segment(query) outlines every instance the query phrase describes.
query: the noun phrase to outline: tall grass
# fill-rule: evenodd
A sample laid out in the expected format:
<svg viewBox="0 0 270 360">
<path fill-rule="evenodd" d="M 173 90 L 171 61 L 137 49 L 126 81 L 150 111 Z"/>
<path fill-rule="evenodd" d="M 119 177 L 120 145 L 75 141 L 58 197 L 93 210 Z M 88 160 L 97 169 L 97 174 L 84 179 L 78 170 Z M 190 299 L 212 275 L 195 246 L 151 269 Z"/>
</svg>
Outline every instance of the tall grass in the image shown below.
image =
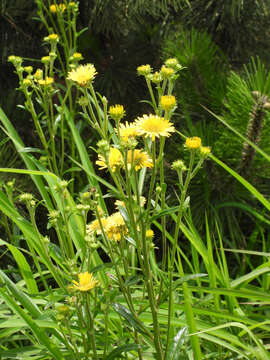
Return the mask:
<svg viewBox="0 0 270 360">
<path fill-rule="evenodd" d="M 206 161 L 214 161 L 228 172 L 254 196 L 266 211 L 258 216 L 268 222 L 269 201 L 241 176 L 212 154 L 207 146 L 202 146 L 199 136 L 178 141 L 189 153 L 189 164 L 177 159 L 170 165 L 175 172 L 178 206 L 172 207 L 167 206 L 166 163 L 165 142 L 181 133 L 173 126 L 173 116 L 177 108 L 177 101 L 173 95 L 174 86 L 183 69 L 176 59 L 168 59 L 158 72 L 154 72 L 149 65 L 140 66 L 137 71 L 145 80 L 149 90 L 149 112 L 128 123 L 123 120 L 126 115 L 123 105 L 108 106 L 108 100 L 96 92 L 94 86 L 96 71 L 93 64 L 78 65 L 83 56 L 76 51 L 78 3 L 64 1 L 61 5 L 37 0 L 39 18 L 50 33 L 45 39 L 49 49 L 48 57 L 42 59 L 42 68 L 35 72 L 18 57 L 10 56 L 19 78 L 19 89 L 26 95 L 25 109 L 31 114 L 40 145 L 41 156 L 36 158 L 37 150 L 25 145 L 11 122 L 0 108 L 2 128 L 12 142 L 25 165 L 24 169 L 0 168 L 0 172 L 30 175 L 36 188 L 35 194 L 18 192 L 12 181 L 0 190 L 0 210 L 8 220 L 6 226 L 8 237 L 0 241 L 2 257 L 9 256 L 10 265 L 0 270 L 1 288 L 1 303 L 0 358 L 5 359 L 19 358 L 24 359 L 154 359 L 270 359 L 269 350 L 270 325 L 267 316 L 270 300 L 269 289 L 270 253 L 267 247 L 253 251 L 225 248 L 219 225 L 215 223 L 215 229 L 209 228 L 208 213 L 205 214 L 205 233 L 199 233 L 195 227 L 190 207 L 190 185 Z M 232 278 L 229 263 L 233 254 L 258 258 L 257 265 L 243 275 Z M 90 134 L 94 133 L 98 141 L 87 145 L 78 126 L 79 118 L 86 123 Z M 47 227 L 39 221 L 38 214 L 40 209 L 48 215 Z M 16 227 L 17 241 L 12 238 Z"/>
</svg>

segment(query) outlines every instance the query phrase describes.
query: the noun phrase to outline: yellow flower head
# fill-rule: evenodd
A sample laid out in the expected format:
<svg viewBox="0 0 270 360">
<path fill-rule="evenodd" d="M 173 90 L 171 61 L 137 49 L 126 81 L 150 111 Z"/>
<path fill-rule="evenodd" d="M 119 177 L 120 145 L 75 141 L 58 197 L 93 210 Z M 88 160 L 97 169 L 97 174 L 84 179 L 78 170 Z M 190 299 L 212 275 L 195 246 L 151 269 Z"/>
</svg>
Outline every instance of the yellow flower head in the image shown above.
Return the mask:
<svg viewBox="0 0 270 360">
<path fill-rule="evenodd" d="M 190 149 L 197 149 L 201 147 L 201 138 L 199 137 L 193 137 L 189 138 L 186 138 L 186 142 L 185 143 L 187 148 Z"/>
<path fill-rule="evenodd" d="M 179 64 L 177 59 L 175 58 L 170 58 L 166 60 L 165 63 L 165 64 L 167 67 L 175 69 Z"/>
<path fill-rule="evenodd" d="M 108 220 L 105 231 L 109 239 L 112 239 L 116 241 L 120 241 L 121 237 L 126 234 L 127 234 L 128 230 L 126 226 L 125 222 L 120 212 L 115 212 L 117 213 L 114 213 L 106 219 Z"/>
<path fill-rule="evenodd" d="M 152 138 L 152 141 L 155 141 L 156 136 L 158 139 L 160 136 L 169 137 L 171 132 L 175 132 L 175 129 L 172 123 L 165 119 L 156 115 L 151 114 L 149 115 L 143 115 L 143 117 L 139 117 L 135 122 L 138 129 L 138 133 L 141 135 Z"/>
<path fill-rule="evenodd" d="M 22 84 L 26 86 L 27 87 L 32 85 L 32 81 L 29 79 L 25 78 L 24 80 L 23 78 Z"/>
<path fill-rule="evenodd" d="M 173 109 L 176 104 L 176 101 L 175 96 L 171 95 L 163 95 L 165 96 L 161 96 L 160 103 L 162 109 L 166 111 L 171 111 L 169 110 Z"/>
<path fill-rule="evenodd" d="M 48 64 L 50 61 L 50 56 L 45 56 L 41 58 L 41 62 L 45 64 Z"/>
<path fill-rule="evenodd" d="M 121 153 L 117 148 L 111 147 L 109 151 L 108 160 L 109 166 L 112 171 L 115 172 L 117 168 L 118 167 L 123 165 L 123 158 Z M 108 165 L 103 155 L 98 155 L 99 160 L 96 161 L 96 164 L 100 166 L 100 170 L 107 168 L 108 168 Z"/>
<path fill-rule="evenodd" d="M 152 70 L 150 65 L 148 64 L 146 65 L 142 65 L 138 67 L 137 66 L 137 71 L 138 75 L 140 75 L 145 76 L 150 74 Z"/>
<path fill-rule="evenodd" d="M 73 283 L 73 287 L 77 290 L 84 292 L 86 292 L 93 289 L 93 288 L 97 286 L 98 282 L 93 276 L 92 273 L 85 272 L 83 273 L 78 274 L 79 282 L 78 282 L 74 280 L 72 281 Z"/>
<path fill-rule="evenodd" d="M 31 74 L 33 70 L 33 67 L 31 66 L 27 66 L 23 68 L 25 69 L 24 70 L 29 74 Z"/>
<path fill-rule="evenodd" d="M 39 80 L 42 79 L 43 75 L 43 71 L 41 69 L 37 69 L 35 73 L 34 74 L 34 78 L 35 80 Z"/>
<path fill-rule="evenodd" d="M 78 61 L 82 60 L 83 58 L 82 54 L 78 52 L 75 52 L 71 58 L 71 60 Z"/>
<path fill-rule="evenodd" d="M 87 226 L 87 230 L 86 230 L 88 234 L 90 234 L 97 233 L 95 234 L 100 235 L 102 233 L 101 230 L 102 228 L 105 229 L 107 224 L 107 218 L 101 218 L 100 221 L 100 223 L 98 219 L 97 219 L 93 221 L 89 224 Z"/>
<path fill-rule="evenodd" d="M 162 77 L 165 79 L 169 78 L 175 73 L 174 69 L 166 67 L 167 66 L 163 65 L 160 72 L 161 72 Z"/>
<path fill-rule="evenodd" d="M 200 149 L 200 153 L 203 157 L 207 157 L 211 152 L 211 148 L 207 146 L 201 146 Z"/>
<path fill-rule="evenodd" d="M 109 109 L 109 113 L 112 119 L 114 119 L 116 121 L 120 121 L 125 115 L 125 111 L 123 106 L 116 104 L 118 105 L 110 106 Z"/>
<path fill-rule="evenodd" d="M 50 6 L 50 12 L 54 13 L 59 12 L 64 12 L 66 9 L 66 5 L 64 4 L 58 4 L 54 5 L 54 4 Z"/>
<path fill-rule="evenodd" d="M 132 124 L 130 124 L 127 122 L 124 124 L 120 124 L 119 127 L 119 135 L 121 139 L 125 142 L 127 142 L 129 138 L 136 138 L 134 137 L 138 136 L 138 131 L 136 125 Z"/>
<path fill-rule="evenodd" d="M 162 81 L 162 78 L 161 73 L 156 71 L 151 77 L 152 78 L 150 78 L 153 83 L 158 84 Z"/>
<path fill-rule="evenodd" d="M 154 234 L 153 230 L 149 229 L 147 230 L 146 231 L 146 238 L 148 238 L 152 239 L 154 235 Z"/>
<path fill-rule="evenodd" d="M 39 78 L 38 83 L 43 86 L 51 85 L 54 81 L 55 80 L 51 77 L 47 77 L 43 80 L 44 79 L 40 79 Z"/>
<path fill-rule="evenodd" d="M 57 34 L 53 33 L 51 34 L 49 34 L 47 38 L 51 41 L 55 42 L 59 40 L 59 38 Z"/>
<path fill-rule="evenodd" d="M 80 65 L 75 69 L 74 69 L 68 73 L 68 75 L 67 79 L 70 80 L 71 80 L 79 84 L 80 86 L 85 87 L 89 85 L 94 79 L 96 74 L 97 74 L 96 70 L 93 64 L 88 64 L 84 65 Z"/>
<path fill-rule="evenodd" d="M 136 150 L 129 150 L 127 155 L 127 159 L 128 167 L 130 168 L 134 166 L 134 167 L 136 171 L 141 169 L 142 168 L 146 167 L 151 168 L 153 167 L 153 164 L 151 159 L 146 152 L 143 151 L 138 149 L 134 149 Z"/>
</svg>

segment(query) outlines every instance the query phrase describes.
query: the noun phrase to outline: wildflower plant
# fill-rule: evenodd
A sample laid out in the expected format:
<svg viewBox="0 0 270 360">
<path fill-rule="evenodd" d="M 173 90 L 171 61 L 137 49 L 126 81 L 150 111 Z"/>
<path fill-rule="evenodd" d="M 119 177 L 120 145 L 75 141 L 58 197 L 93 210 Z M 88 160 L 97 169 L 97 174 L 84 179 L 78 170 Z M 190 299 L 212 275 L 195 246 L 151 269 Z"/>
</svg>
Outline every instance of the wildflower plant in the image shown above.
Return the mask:
<svg viewBox="0 0 270 360">
<path fill-rule="evenodd" d="M 24 283 L 20 288 L 1 269 L 0 276 L 4 286 L 0 288 L 1 295 L 10 310 L 24 321 L 35 336 L 26 337 L 34 349 L 37 359 L 114 359 L 126 353 L 129 359 L 178 359 L 180 338 L 185 335 L 186 353 L 199 360 L 204 358 L 200 334 L 204 328 L 193 308 L 199 297 L 193 295 L 186 269 L 192 266 L 182 249 L 183 234 L 191 236 L 185 225 L 189 222 L 189 185 L 207 158 L 211 156 L 210 148 L 203 145 L 200 137 L 186 138 L 184 146 L 189 153 L 189 164 L 177 159 L 171 166 L 176 178 L 178 206 L 171 208 L 166 204 L 167 195 L 165 158 L 166 140 L 180 133 L 174 124 L 173 117 L 178 104 L 172 90 L 183 69 L 176 59 L 170 59 L 155 73 L 149 64 L 138 67 L 137 72 L 146 82 L 150 93 L 149 112 L 124 122 L 124 117 L 129 117 L 122 104 L 108 106 L 109 100 L 96 92 L 94 83 L 97 73 L 94 64 L 79 64 L 84 57 L 77 52 L 76 18 L 78 14 L 78 3 L 68 1 L 58 2 L 37 0 L 38 15 L 50 34 L 44 40 L 50 44 L 50 54 L 41 60 L 42 68 L 23 67 L 23 59 L 12 55 L 9 59 L 14 65 L 19 78 L 20 89 L 26 95 L 25 109 L 31 114 L 41 145 L 42 161 L 27 152 L 19 136 L 7 118 L 1 113 L 1 121 L 25 163 L 27 169 L 12 169 L 16 172 L 31 175 L 40 195 L 40 200 L 28 193 L 19 195 L 18 201 L 25 206 L 29 216 L 24 217 L 9 192 L 0 190 L 0 210 L 15 223 L 27 245 L 27 249 L 16 248 L 3 241 L 18 262 Z M 96 145 L 89 148 L 85 146 L 75 122 L 79 114 L 99 140 Z M 47 232 L 45 236 L 37 223 L 37 209 L 44 206 L 48 216 Z M 77 189 L 75 182 L 82 182 L 67 165 L 77 167 L 87 180 Z M 220 343 L 223 333 L 218 333 L 207 340 Z M 57 84 L 56 76 L 63 79 L 65 86 Z M 215 309 L 219 311 L 220 301 L 216 296 Z M 34 261 L 30 266 L 24 252 Z M 223 273 L 216 269 L 219 280 Z M 238 304 L 234 297 L 230 305 Z M 253 353 L 252 346 L 248 346 L 247 351 Z M 209 254 L 202 251 L 205 260 Z M 65 56 L 59 50 L 60 45 Z"/>
</svg>

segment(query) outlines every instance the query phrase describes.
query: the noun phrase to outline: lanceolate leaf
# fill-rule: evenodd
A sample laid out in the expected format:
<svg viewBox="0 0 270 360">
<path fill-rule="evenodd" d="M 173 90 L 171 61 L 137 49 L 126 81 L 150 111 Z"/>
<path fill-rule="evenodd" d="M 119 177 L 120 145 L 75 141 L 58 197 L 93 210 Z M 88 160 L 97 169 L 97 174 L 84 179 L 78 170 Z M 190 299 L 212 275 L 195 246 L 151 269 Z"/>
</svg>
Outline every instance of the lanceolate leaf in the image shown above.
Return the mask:
<svg viewBox="0 0 270 360">
<path fill-rule="evenodd" d="M 137 350 L 139 347 L 139 345 L 135 344 L 125 344 L 127 345 L 120 346 L 113 350 L 105 359 L 106 360 L 120 359 L 119 358 L 123 352 L 128 352 L 133 350 Z"/>
<path fill-rule="evenodd" d="M 180 329 L 174 338 L 169 348 L 167 359 L 168 360 L 175 360 L 179 359 L 180 353 L 182 349 L 182 346 L 188 334 L 187 327 L 183 327 L 181 330 Z"/>
</svg>

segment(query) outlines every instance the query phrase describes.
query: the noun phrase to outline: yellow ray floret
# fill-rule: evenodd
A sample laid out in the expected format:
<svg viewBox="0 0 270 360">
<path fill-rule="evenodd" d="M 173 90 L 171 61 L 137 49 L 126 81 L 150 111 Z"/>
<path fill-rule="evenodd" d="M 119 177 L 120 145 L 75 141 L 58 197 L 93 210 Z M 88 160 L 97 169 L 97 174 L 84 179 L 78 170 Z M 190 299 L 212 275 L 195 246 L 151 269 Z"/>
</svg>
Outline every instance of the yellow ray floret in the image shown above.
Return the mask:
<svg viewBox="0 0 270 360">
<path fill-rule="evenodd" d="M 67 79 L 70 80 L 71 80 L 79 84 L 80 86 L 85 87 L 89 85 L 94 79 L 97 73 L 95 68 L 93 64 L 87 64 L 85 65 L 80 65 L 75 69 L 74 69 L 68 73 L 68 75 Z"/>
<path fill-rule="evenodd" d="M 99 160 L 96 161 L 96 164 L 100 166 L 100 170 L 103 169 L 108 168 L 108 165 L 109 164 L 110 169 L 114 172 L 116 171 L 117 167 L 122 166 L 123 164 L 123 158 L 121 152 L 116 148 L 111 147 L 109 152 L 108 159 L 108 164 L 107 163 L 103 155 L 98 155 Z"/>
<path fill-rule="evenodd" d="M 74 280 L 72 281 L 73 283 L 73 287 L 77 290 L 84 292 L 91 290 L 95 287 L 97 286 L 98 282 L 93 276 L 92 273 L 85 272 L 83 273 L 78 274 L 79 282 L 78 282 Z"/>
<path fill-rule="evenodd" d="M 135 123 L 137 127 L 138 131 L 139 134 L 147 137 L 151 137 L 153 142 L 157 136 L 158 139 L 160 136 L 169 137 L 171 132 L 175 132 L 175 129 L 172 123 L 165 119 L 156 115 L 151 114 L 149 115 L 144 115 L 136 120 Z"/>
<path fill-rule="evenodd" d="M 149 157 L 147 153 L 141 150 L 137 149 L 133 150 L 129 150 L 127 155 L 127 159 L 128 167 L 130 168 L 134 166 L 134 167 L 136 171 L 141 169 L 142 168 L 146 167 L 151 168 L 153 167 L 152 159 Z"/>
</svg>

